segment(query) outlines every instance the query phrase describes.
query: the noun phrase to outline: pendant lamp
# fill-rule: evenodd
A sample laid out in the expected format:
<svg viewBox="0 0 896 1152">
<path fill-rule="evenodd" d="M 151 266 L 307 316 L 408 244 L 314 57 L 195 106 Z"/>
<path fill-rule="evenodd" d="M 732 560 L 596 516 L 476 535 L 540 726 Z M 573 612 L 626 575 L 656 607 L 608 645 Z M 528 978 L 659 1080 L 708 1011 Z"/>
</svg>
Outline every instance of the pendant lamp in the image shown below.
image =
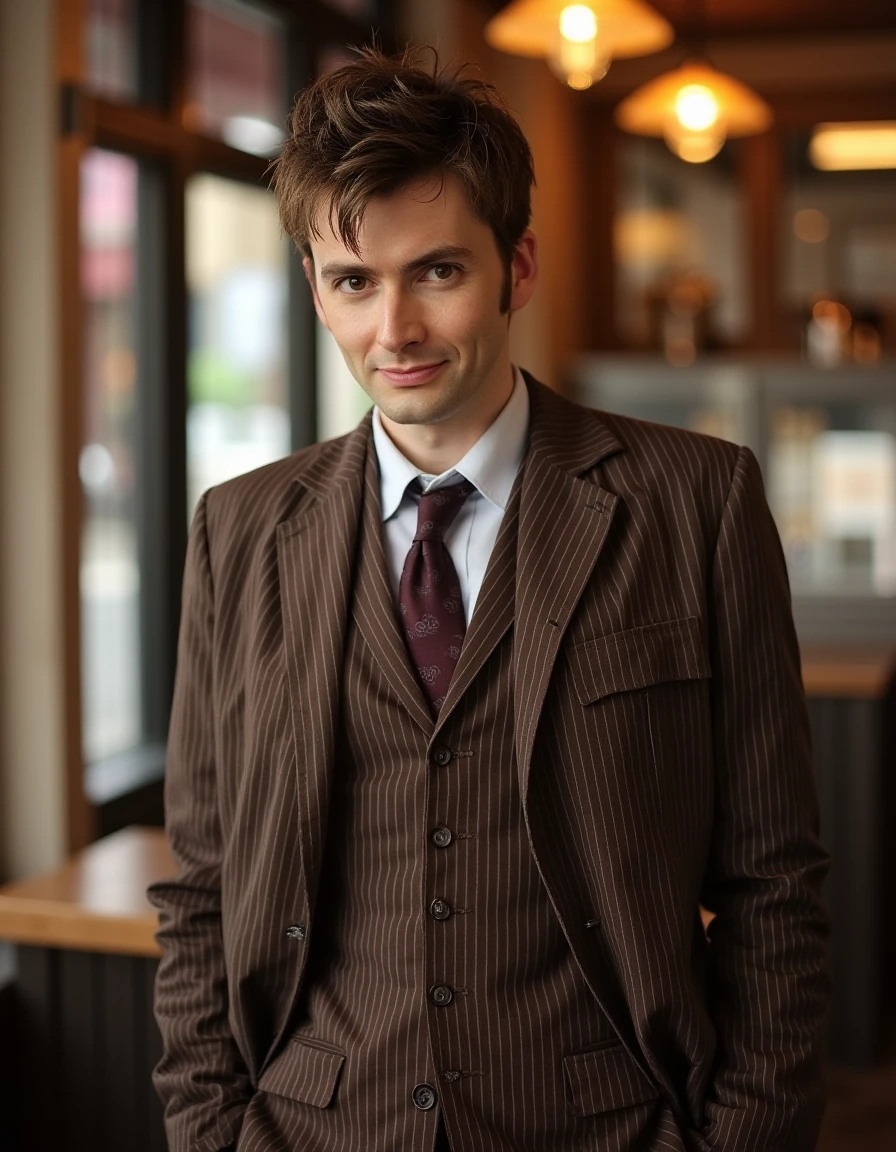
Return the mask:
<svg viewBox="0 0 896 1152">
<path fill-rule="evenodd" d="M 513 0 L 487 23 L 484 32 L 486 41 L 494 48 L 515 55 L 546 58 L 557 75 L 571 87 L 579 90 L 588 88 L 605 74 L 613 57 L 639 56 L 658 51 L 670 44 L 675 36 L 672 26 L 643 0 L 582 0 L 572 3 L 567 0 Z"/>
<path fill-rule="evenodd" d="M 728 136 L 744 136 L 766 131 L 773 119 L 772 109 L 755 91 L 733 77 L 717 70 L 703 60 L 691 60 L 643 85 L 620 103 L 614 116 L 620 127 L 631 133 L 664 137 L 671 150 L 688 162 L 697 163 L 708 161 L 719 152 Z"/>
</svg>

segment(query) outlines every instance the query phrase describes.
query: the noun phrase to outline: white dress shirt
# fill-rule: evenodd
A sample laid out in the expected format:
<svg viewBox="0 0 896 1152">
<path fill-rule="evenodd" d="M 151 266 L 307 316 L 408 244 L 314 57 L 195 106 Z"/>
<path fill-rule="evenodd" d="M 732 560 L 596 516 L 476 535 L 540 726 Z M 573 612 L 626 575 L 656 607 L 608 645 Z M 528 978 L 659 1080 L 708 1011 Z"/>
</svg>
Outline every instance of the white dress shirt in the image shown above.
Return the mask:
<svg viewBox="0 0 896 1152">
<path fill-rule="evenodd" d="M 466 500 L 445 535 L 444 541 L 458 574 L 466 619 L 469 624 L 514 482 L 527 447 L 529 419 L 529 397 L 521 373 L 514 367 L 514 389 L 507 403 L 486 431 L 454 467 L 438 476 L 423 473 L 402 454 L 383 427 L 378 408 L 373 411 L 373 438 L 378 460 L 386 562 L 396 603 L 401 573 L 416 531 L 418 503 L 407 491 L 408 484 L 419 477 L 424 493 L 457 481 L 461 476 L 474 485 L 475 490 Z"/>
</svg>

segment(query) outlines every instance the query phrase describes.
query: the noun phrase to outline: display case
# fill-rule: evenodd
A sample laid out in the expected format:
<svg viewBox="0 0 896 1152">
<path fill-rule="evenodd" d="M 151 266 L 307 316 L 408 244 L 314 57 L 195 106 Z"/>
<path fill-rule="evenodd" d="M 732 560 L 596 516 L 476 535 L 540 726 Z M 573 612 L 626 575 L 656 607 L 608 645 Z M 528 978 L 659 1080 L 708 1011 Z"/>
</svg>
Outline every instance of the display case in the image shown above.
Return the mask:
<svg viewBox="0 0 896 1152">
<path fill-rule="evenodd" d="M 707 358 L 681 369 L 651 358 L 594 356 L 581 359 L 573 374 L 571 395 L 582 404 L 652 421 L 676 425 L 750 446 L 758 457 L 787 560 L 796 625 L 801 642 L 873 642 L 896 638 L 896 365 L 862 366 L 852 364 L 824 370 L 798 362 L 749 361 Z"/>
</svg>

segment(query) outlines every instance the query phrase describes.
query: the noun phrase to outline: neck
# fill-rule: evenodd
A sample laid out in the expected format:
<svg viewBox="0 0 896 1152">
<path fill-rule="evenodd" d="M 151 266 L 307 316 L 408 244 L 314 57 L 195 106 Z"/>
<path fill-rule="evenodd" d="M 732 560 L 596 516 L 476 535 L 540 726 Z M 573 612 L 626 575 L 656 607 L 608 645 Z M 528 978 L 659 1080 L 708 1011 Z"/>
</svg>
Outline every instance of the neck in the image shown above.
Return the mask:
<svg viewBox="0 0 896 1152">
<path fill-rule="evenodd" d="M 380 410 L 380 418 L 383 428 L 401 453 L 416 467 L 426 474 L 437 476 L 455 467 L 491 425 L 506 405 L 513 392 L 515 379 L 513 369 L 509 368 L 507 387 L 493 397 L 489 403 L 480 407 L 474 412 L 461 411 L 441 422 L 430 424 L 404 424 L 391 420 Z"/>
</svg>

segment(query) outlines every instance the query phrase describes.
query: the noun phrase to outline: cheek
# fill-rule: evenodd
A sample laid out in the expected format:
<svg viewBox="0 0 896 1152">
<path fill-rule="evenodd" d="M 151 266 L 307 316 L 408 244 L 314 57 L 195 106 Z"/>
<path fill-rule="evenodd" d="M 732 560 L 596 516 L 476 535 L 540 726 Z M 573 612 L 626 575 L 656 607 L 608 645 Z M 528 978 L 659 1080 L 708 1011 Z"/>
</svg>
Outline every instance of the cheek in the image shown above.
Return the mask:
<svg viewBox="0 0 896 1152">
<path fill-rule="evenodd" d="M 475 299 L 460 301 L 444 308 L 433 317 L 433 329 L 457 344 L 490 344 L 500 337 L 502 318 L 497 307 L 497 297 L 493 300 L 484 300 L 478 295 Z"/>
<path fill-rule="evenodd" d="M 357 351 L 363 349 L 368 339 L 364 317 L 358 312 L 353 311 L 348 313 L 337 307 L 330 310 L 328 317 L 329 330 L 340 347 L 347 351 Z"/>
</svg>

